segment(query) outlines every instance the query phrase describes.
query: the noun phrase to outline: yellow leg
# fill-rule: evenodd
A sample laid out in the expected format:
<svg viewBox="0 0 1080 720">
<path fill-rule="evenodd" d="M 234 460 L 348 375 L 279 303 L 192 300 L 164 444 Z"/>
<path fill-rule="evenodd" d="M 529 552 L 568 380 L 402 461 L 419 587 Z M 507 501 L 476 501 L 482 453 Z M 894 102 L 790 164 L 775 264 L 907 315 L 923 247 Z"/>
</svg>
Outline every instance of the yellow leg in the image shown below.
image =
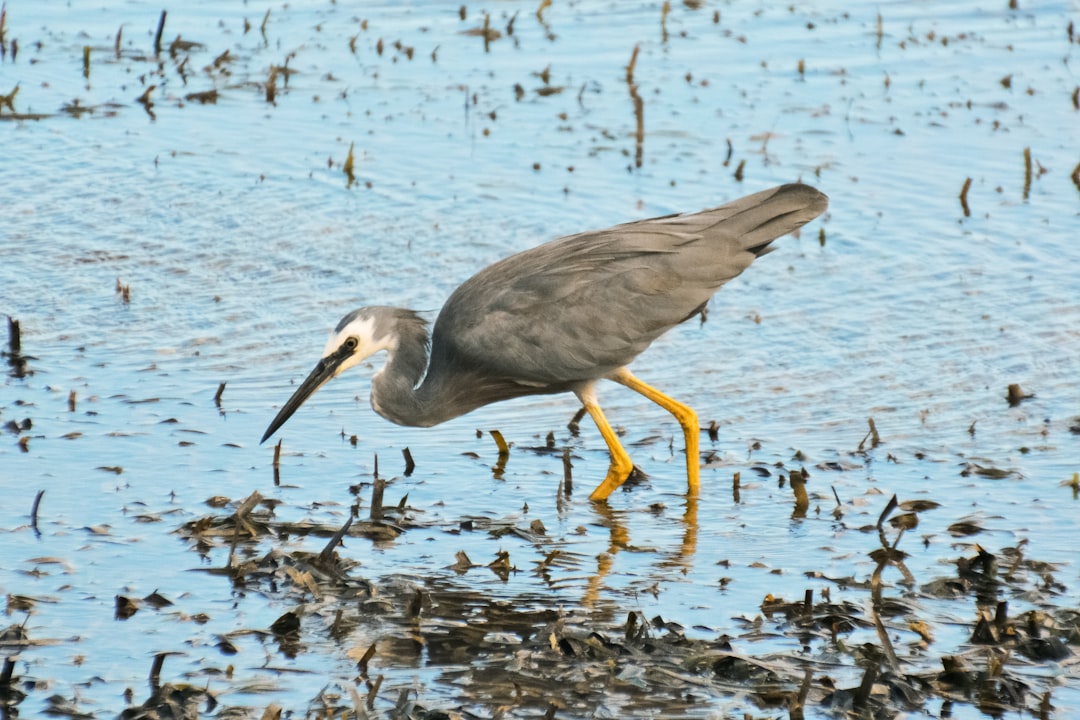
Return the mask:
<svg viewBox="0 0 1080 720">
<path fill-rule="evenodd" d="M 586 410 L 597 426 L 608 447 L 611 458 L 611 462 L 605 480 L 590 494 L 590 499 L 595 501 L 606 500 L 614 490 L 623 484 L 633 469 L 633 464 L 628 454 L 620 443 L 614 431 L 606 419 L 596 399 L 591 383 L 585 389 L 577 391 L 577 395 Z"/>
<path fill-rule="evenodd" d="M 688 486 L 689 495 L 694 496 L 698 495 L 700 484 L 700 463 L 699 446 L 700 426 L 696 412 L 691 408 L 662 393 L 634 376 L 629 370 L 623 368 L 610 375 L 611 379 L 641 394 L 648 399 L 659 405 L 673 415 L 683 429 L 686 451 Z"/>
</svg>

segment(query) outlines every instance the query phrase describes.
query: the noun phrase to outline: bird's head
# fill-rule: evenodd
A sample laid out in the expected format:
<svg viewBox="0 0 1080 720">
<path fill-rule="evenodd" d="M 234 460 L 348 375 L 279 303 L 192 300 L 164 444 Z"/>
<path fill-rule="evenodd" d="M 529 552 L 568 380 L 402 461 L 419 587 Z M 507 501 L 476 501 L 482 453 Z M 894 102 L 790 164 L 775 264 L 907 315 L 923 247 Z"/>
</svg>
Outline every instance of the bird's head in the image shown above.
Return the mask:
<svg viewBox="0 0 1080 720">
<path fill-rule="evenodd" d="M 393 350 L 394 336 L 386 331 L 385 323 L 381 322 L 380 308 L 361 308 L 346 315 L 331 334 L 324 349 L 322 358 L 279 411 L 268 427 L 260 442 L 264 442 L 280 428 L 308 398 L 329 381 L 374 354 L 383 350 Z"/>
</svg>

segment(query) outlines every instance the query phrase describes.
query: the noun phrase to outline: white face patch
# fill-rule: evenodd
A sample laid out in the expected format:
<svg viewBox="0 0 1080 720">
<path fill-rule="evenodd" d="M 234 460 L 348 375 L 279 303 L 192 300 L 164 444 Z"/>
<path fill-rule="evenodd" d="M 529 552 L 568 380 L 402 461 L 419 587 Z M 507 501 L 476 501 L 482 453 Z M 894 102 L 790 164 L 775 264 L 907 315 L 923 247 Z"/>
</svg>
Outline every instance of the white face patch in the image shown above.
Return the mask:
<svg viewBox="0 0 1080 720">
<path fill-rule="evenodd" d="M 372 343 L 375 323 L 373 318 L 357 317 L 339 331 L 330 334 L 322 355 L 324 358 L 335 352 L 348 337 L 355 337 L 359 342 L 358 349 L 362 350 Z"/>
<path fill-rule="evenodd" d="M 336 352 L 349 337 L 355 338 L 358 342 L 356 351 L 336 368 L 335 377 L 346 371 L 377 352 L 384 350 L 392 352 L 395 347 L 390 337 L 374 338 L 375 322 L 373 318 L 360 316 L 354 319 L 337 332 L 331 334 L 323 351 L 324 358 Z"/>
</svg>

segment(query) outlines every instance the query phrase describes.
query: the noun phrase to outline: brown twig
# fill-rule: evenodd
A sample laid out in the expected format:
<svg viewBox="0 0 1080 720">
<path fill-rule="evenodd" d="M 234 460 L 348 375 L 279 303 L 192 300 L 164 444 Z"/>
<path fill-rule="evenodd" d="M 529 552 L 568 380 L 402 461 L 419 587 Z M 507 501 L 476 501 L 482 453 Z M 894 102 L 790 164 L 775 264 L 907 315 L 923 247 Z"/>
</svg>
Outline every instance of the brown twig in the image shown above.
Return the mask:
<svg viewBox="0 0 1080 720">
<path fill-rule="evenodd" d="M 342 527 L 335 532 L 318 556 L 319 560 L 325 563 L 331 558 L 335 550 L 339 545 L 353 523 L 352 515 L 351 514 Z"/>
<path fill-rule="evenodd" d="M 1024 147 L 1024 163 L 1025 169 L 1023 193 L 1023 198 L 1026 202 L 1029 198 L 1032 180 L 1032 159 L 1030 147 Z"/>
<path fill-rule="evenodd" d="M 371 504 L 370 513 L 370 519 L 374 521 L 382 520 L 383 514 L 383 498 L 385 486 L 385 481 L 377 476 L 373 483 Z"/>
<path fill-rule="evenodd" d="M 167 10 L 162 10 L 157 28 L 154 39 L 154 52 L 155 56 L 160 55 L 161 51 L 161 45 L 162 37 L 167 15 Z"/>
<path fill-rule="evenodd" d="M 35 533 L 40 535 L 38 527 L 38 517 L 40 504 L 45 492 L 43 489 L 38 491 L 33 502 L 30 515 L 31 519 L 31 527 L 35 532 Z"/>
<path fill-rule="evenodd" d="M 562 496 L 569 498 L 571 496 L 573 483 L 572 478 L 572 466 L 569 447 L 564 447 L 562 456 L 563 470 Z"/>
</svg>

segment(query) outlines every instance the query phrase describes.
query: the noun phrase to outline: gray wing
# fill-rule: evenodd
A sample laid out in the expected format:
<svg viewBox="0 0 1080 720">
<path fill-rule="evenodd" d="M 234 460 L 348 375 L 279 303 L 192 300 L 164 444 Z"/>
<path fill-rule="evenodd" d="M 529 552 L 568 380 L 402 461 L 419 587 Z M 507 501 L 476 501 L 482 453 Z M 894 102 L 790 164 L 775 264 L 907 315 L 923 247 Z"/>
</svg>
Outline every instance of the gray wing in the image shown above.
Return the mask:
<svg viewBox="0 0 1080 720">
<path fill-rule="evenodd" d="M 437 318 L 432 337 L 432 366 L 454 366 L 500 380 L 541 389 L 564 389 L 582 381 L 601 377 L 630 362 L 661 334 L 697 313 L 724 283 L 742 273 L 756 257 L 769 251 L 769 242 L 794 230 L 825 211 L 827 197 L 809 186 L 793 184 L 754 194 L 708 211 L 645 220 L 562 238 L 509 257 L 486 268 L 461 285 L 448 300 Z"/>
</svg>

